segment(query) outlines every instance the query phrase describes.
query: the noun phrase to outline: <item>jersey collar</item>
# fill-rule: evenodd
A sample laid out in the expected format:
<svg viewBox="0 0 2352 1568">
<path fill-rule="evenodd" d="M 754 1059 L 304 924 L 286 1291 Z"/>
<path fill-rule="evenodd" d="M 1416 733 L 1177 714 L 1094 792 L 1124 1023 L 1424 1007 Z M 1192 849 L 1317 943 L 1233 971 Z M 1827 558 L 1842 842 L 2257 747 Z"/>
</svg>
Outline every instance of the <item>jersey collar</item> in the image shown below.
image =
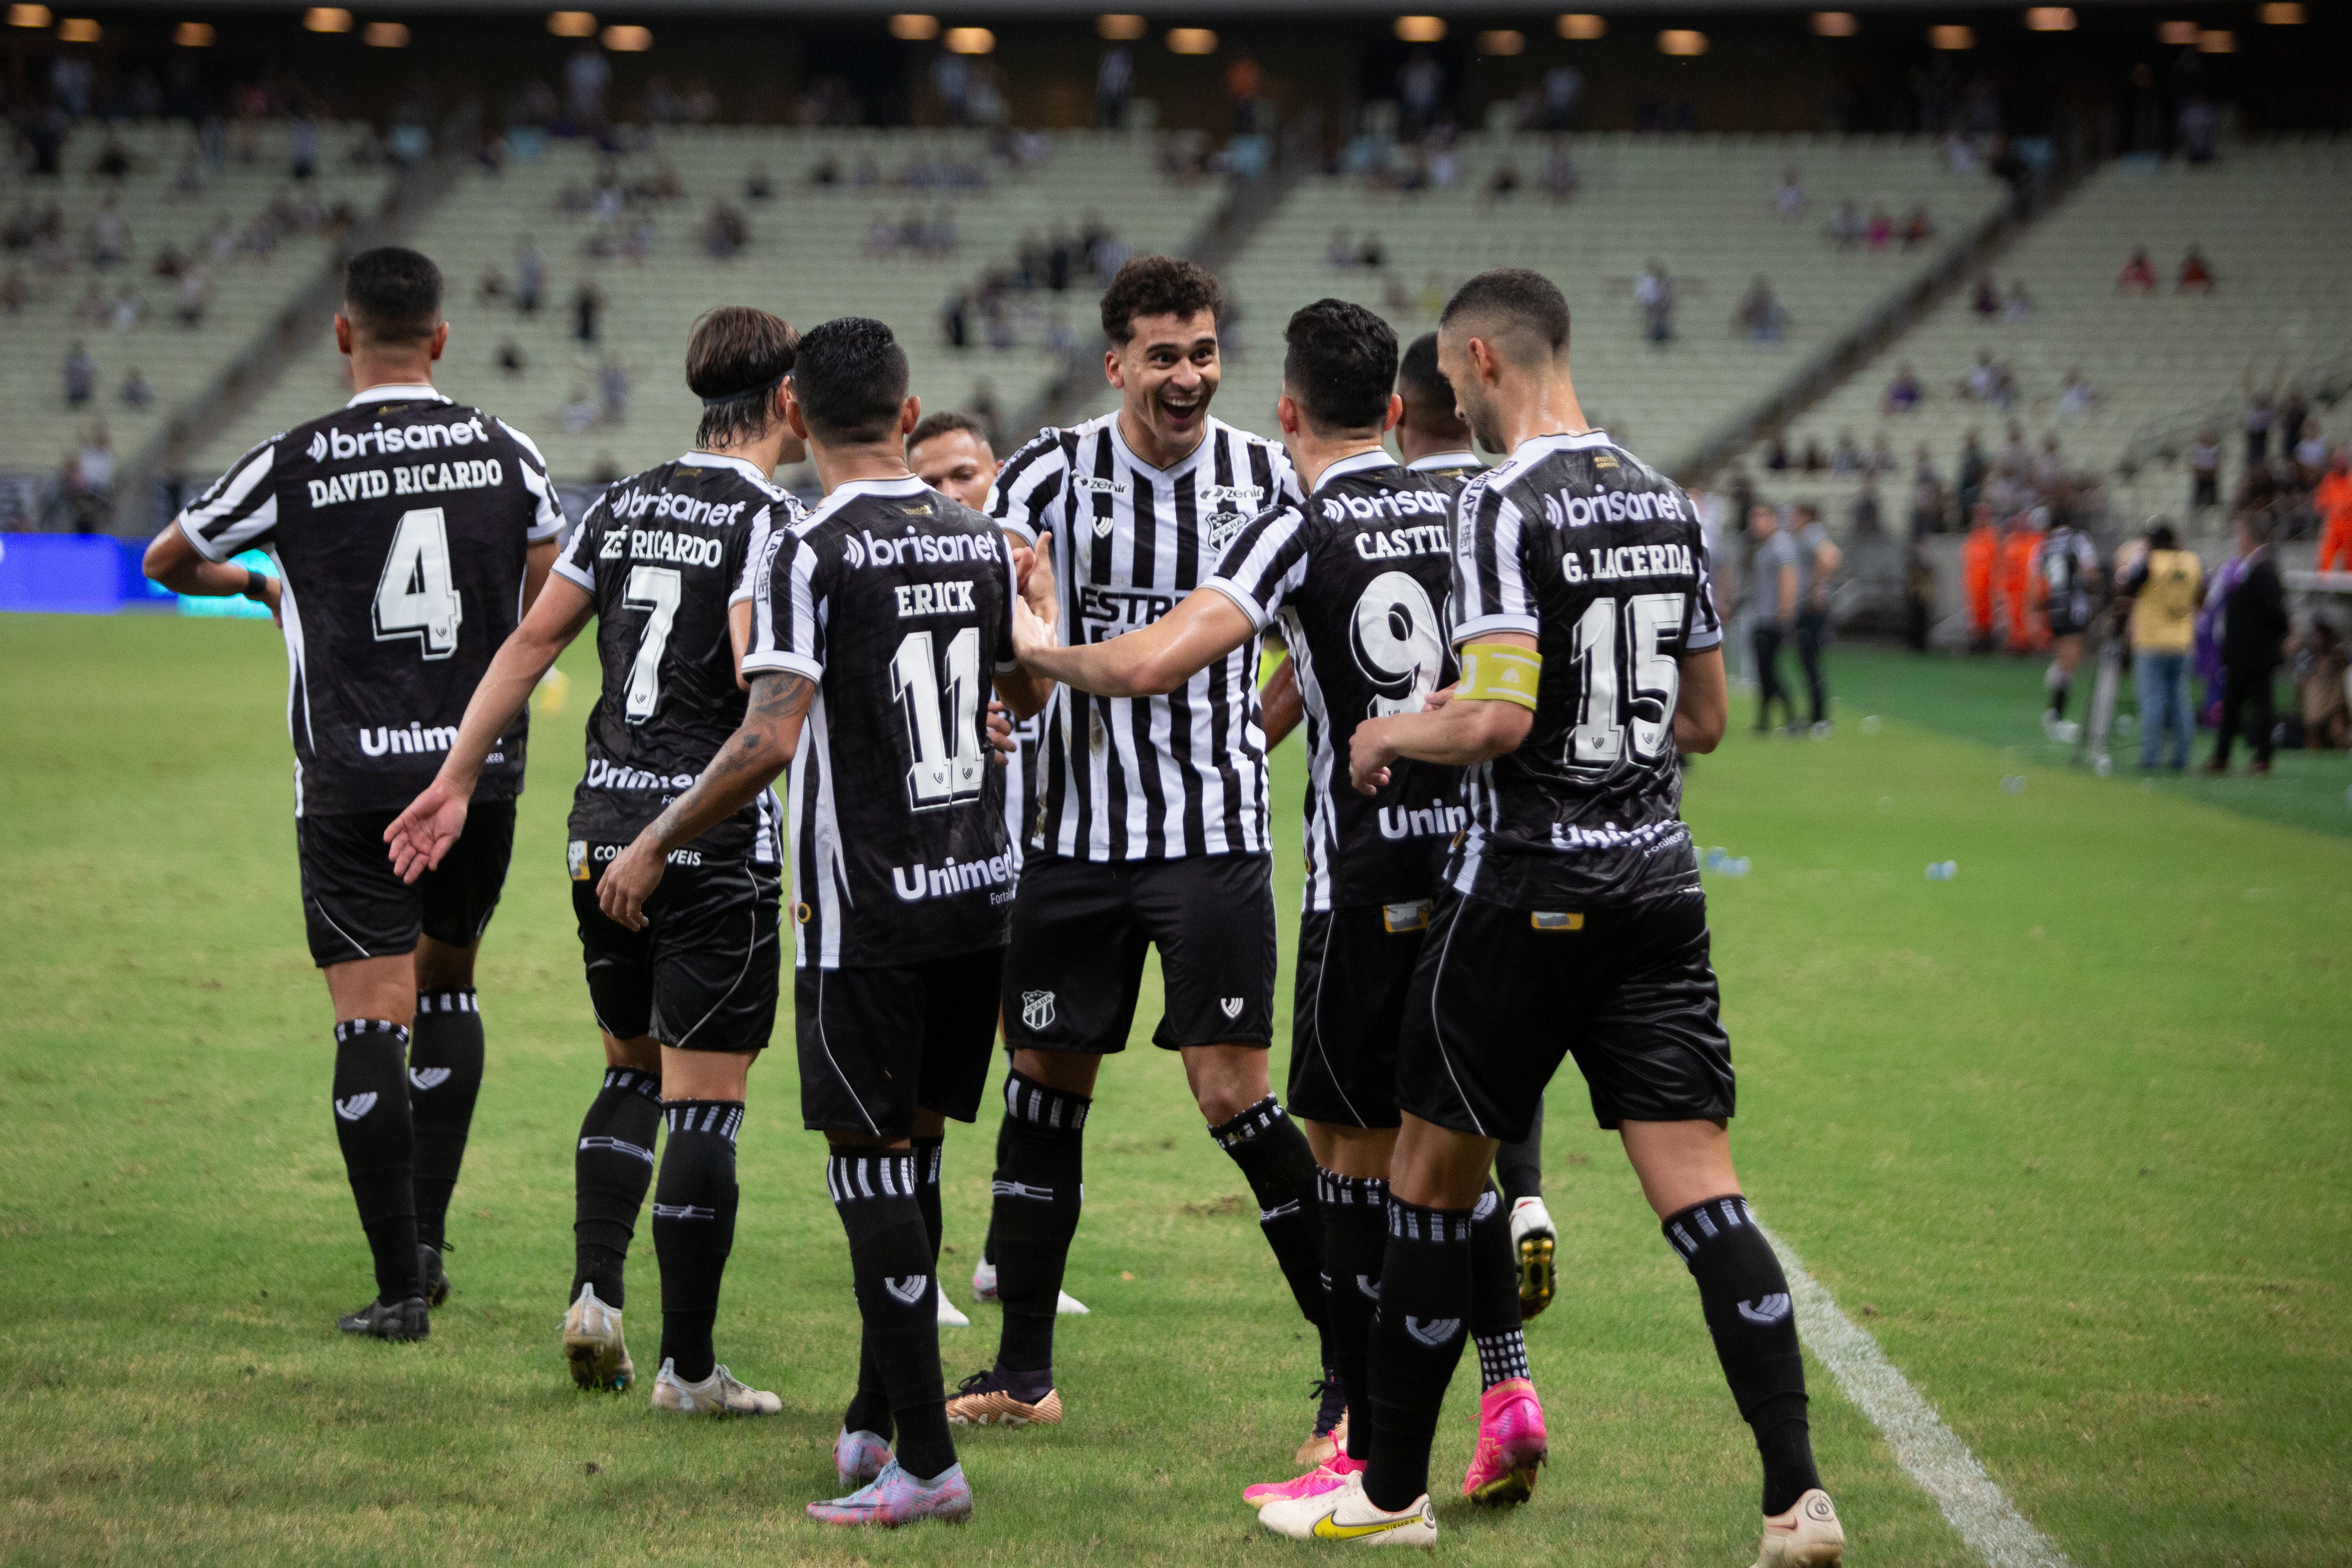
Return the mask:
<svg viewBox="0 0 2352 1568">
<path fill-rule="evenodd" d="M 346 408 L 381 402 L 402 401 L 428 401 L 448 404 L 455 401 L 428 384 L 389 384 L 373 387 L 356 394 L 347 401 Z"/>
<path fill-rule="evenodd" d="M 1315 489 L 1318 494 L 1335 480 L 1348 476 L 1396 466 L 1394 458 L 1384 449 L 1371 448 L 1339 460 L 1325 469 L 1319 478 Z"/>
<path fill-rule="evenodd" d="M 697 449 L 688 451 L 676 460 L 679 464 L 692 467 L 733 468 L 765 488 L 775 488 L 770 477 L 746 459 Z"/>
<path fill-rule="evenodd" d="M 898 479 L 858 479 L 845 482 L 824 497 L 820 504 L 811 511 L 803 527 L 812 527 L 828 518 L 853 500 L 864 496 L 890 497 L 911 497 L 936 494 L 919 478 L 910 475 Z"/>
<path fill-rule="evenodd" d="M 1186 474 L 1213 448 L 1222 423 L 1213 416 L 1204 417 L 1202 437 L 1192 451 L 1168 468 L 1158 467 L 1137 454 L 1126 440 L 1120 425 L 1118 410 L 1114 410 L 1108 417 L 1109 437 L 1120 457 L 1134 468 L 1155 479 L 1173 480 Z"/>
<path fill-rule="evenodd" d="M 1416 472 L 1479 468 L 1481 464 L 1475 452 L 1466 449 L 1429 455 L 1406 465 L 1408 471 Z"/>
</svg>

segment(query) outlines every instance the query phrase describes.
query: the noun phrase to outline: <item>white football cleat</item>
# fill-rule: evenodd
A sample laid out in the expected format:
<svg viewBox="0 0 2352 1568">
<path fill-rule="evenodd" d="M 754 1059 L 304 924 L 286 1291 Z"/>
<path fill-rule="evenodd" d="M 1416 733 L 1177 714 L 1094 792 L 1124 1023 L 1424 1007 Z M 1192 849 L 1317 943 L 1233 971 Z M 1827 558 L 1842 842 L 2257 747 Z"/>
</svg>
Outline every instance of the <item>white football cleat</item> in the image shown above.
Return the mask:
<svg viewBox="0 0 2352 1568">
<path fill-rule="evenodd" d="M 1845 1540 L 1832 1501 L 1819 1488 L 1808 1489 L 1787 1512 L 1764 1519 L 1762 1539 L 1755 1568 L 1827 1568 L 1842 1563 Z"/>
<path fill-rule="evenodd" d="M 1269 1531 L 1290 1538 L 1372 1546 L 1434 1547 L 1437 1538 L 1437 1521 L 1426 1494 L 1402 1511 L 1391 1512 L 1376 1508 L 1364 1493 L 1361 1471 L 1350 1473 L 1340 1487 L 1310 1496 L 1268 1501 L 1259 1510 L 1258 1519 Z"/>
<path fill-rule="evenodd" d="M 997 1265 L 983 1260 L 975 1267 L 972 1278 L 972 1289 L 975 1300 L 981 1303 L 1000 1300 Z M 1058 1293 L 1056 1310 L 1057 1315 L 1090 1315 L 1090 1310 L 1065 1290 Z"/>
<path fill-rule="evenodd" d="M 942 1327 L 965 1328 L 971 1326 L 969 1317 L 954 1305 L 942 1290 L 936 1293 L 937 1306 L 937 1323 Z"/>
<path fill-rule="evenodd" d="M 623 1339 L 622 1311 L 602 1302 L 592 1285 L 583 1285 L 579 1298 L 568 1309 L 562 1330 L 562 1344 L 574 1381 L 582 1389 L 618 1391 L 625 1389 L 633 1379 L 633 1366 Z"/>
<path fill-rule="evenodd" d="M 1057 1292 L 1056 1315 L 1090 1315 L 1090 1309 L 1065 1290 Z"/>
<path fill-rule="evenodd" d="M 656 1410 L 714 1415 L 770 1415 L 781 1412 L 781 1397 L 772 1392 L 755 1390 L 734 1377 L 724 1364 L 716 1365 L 710 1376 L 697 1383 L 687 1383 L 677 1376 L 672 1360 L 663 1360 L 652 1395 L 652 1404 Z"/>
</svg>

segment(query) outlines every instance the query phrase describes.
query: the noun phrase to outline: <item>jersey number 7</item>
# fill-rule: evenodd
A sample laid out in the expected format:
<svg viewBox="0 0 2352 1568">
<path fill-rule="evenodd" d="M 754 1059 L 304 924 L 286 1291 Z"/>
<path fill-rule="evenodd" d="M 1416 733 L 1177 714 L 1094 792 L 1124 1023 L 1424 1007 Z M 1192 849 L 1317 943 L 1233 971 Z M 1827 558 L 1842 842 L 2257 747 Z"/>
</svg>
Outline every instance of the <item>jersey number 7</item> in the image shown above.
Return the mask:
<svg viewBox="0 0 2352 1568">
<path fill-rule="evenodd" d="M 890 663 L 893 700 L 902 706 L 913 760 L 908 777 L 911 809 L 920 811 L 945 807 L 980 796 L 987 765 L 980 746 L 979 716 L 982 695 L 980 628 L 968 626 L 952 636 L 947 649 L 944 704 L 932 633 L 921 630 L 904 637 Z"/>
<path fill-rule="evenodd" d="M 415 637 L 425 660 L 446 659 L 457 651 L 462 612 L 461 597 L 454 585 L 443 508 L 411 510 L 401 515 L 373 601 L 373 636 L 379 642 Z"/>
</svg>

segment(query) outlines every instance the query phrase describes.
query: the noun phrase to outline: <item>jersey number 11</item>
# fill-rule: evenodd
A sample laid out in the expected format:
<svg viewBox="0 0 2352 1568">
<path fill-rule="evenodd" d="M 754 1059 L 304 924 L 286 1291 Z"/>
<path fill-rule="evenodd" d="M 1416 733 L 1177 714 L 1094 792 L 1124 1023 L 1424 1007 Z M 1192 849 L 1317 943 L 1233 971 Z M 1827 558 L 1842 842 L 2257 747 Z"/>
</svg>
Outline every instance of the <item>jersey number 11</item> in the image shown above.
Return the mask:
<svg viewBox="0 0 2352 1568">
<path fill-rule="evenodd" d="M 911 632 L 901 640 L 890 664 L 893 700 L 902 705 L 914 763 L 907 773 L 912 810 L 940 809 L 980 795 L 987 764 L 980 744 L 979 715 L 982 694 L 980 628 L 969 626 L 955 634 L 947 647 L 945 704 L 931 632 Z"/>
</svg>

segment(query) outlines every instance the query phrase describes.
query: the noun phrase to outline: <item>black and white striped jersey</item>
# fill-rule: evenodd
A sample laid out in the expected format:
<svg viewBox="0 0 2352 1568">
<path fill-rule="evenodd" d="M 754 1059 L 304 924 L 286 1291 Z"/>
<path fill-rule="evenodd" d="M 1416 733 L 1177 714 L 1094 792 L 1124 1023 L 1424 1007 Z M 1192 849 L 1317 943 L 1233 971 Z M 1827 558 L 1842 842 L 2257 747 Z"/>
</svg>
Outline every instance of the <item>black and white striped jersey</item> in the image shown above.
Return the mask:
<svg viewBox="0 0 2352 1568">
<path fill-rule="evenodd" d="M 1673 731 L 1682 657 L 1719 646 L 1721 635 L 1696 510 L 1678 487 L 1597 432 L 1535 437 L 1464 487 L 1457 500 L 1454 564 L 1457 646 L 1502 631 L 1534 635 L 1543 661 L 1534 726 L 1517 750 L 1468 772 L 1469 823 L 1445 872 L 1456 890 L 1518 909 L 1573 911 L 1697 887 L 1696 859 L 1679 812 L 1680 778 Z"/>
<path fill-rule="evenodd" d="M 1024 859 L 1024 848 L 1036 826 L 1037 781 L 1043 745 L 1045 715 L 1041 712 L 1024 721 L 1008 712 L 1015 749 L 1005 756 L 1005 814 L 1008 837 L 1016 874 Z"/>
<path fill-rule="evenodd" d="M 552 570 L 588 593 L 595 603 L 602 689 L 585 724 L 585 768 L 570 817 L 570 837 L 579 844 L 627 844 L 688 786 L 738 728 L 746 710 L 729 624 L 730 604 L 753 596 L 748 566 L 772 526 L 790 527 L 803 515 L 798 502 L 746 460 L 697 451 L 616 482 L 593 500 Z M 693 841 L 700 855 L 773 865 L 780 860 L 782 824 L 773 793 L 763 791 L 751 805 Z"/>
<path fill-rule="evenodd" d="M 1134 455 L 1119 434 L 1116 411 L 1073 428 L 1045 428 L 1005 463 L 992 491 L 987 510 L 1008 531 L 1029 542 L 1052 531 L 1062 638 L 1098 642 L 1156 621 L 1206 578 L 1244 525 L 1269 507 L 1300 500 L 1286 456 L 1277 445 L 1210 417 L 1194 453 L 1169 469 L 1156 468 Z M 1171 694 L 1142 699 L 1102 698 L 1058 688 L 1046 711 L 1035 848 L 1100 862 L 1265 851 L 1268 848 L 1265 752 L 1255 681 L 1259 642 L 1255 638 Z"/>
<path fill-rule="evenodd" d="M 1462 450 L 1424 456 L 1405 466 L 1410 472 L 1425 476 L 1444 485 L 1451 490 L 1458 490 L 1461 484 L 1485 470 L 1486 467 L 1473 451 Z"/>
<path fill-rule="evenodd" d="M 1349 783 L 1348 752 L 1356 724 L 1367 718 L 1417 710 L 1427 692 L 1455 679 L 1450 637 L 1452 486 L 1401 468 L 1386 452 L 1374 450 L 1343 459 L 1326 471 L 1303 506 L 1284 506 L 1254 521 L 1233 543 L 1206 586 L 1231 597 L 1261 630 L 1278 616 L 1297 669 L 1310 768 L 1305 811 L 1306 909 L 1320 910 L 1425 900 L 1436 887 L 1450 841 L 1463 825 L 1460 769 L 1402 759 L 1392 769 L 1391 783 L 1376 796 L 1360 795 Z"/>
<path fill-rule="evenodd" d="M 541 455 L 530 439 L 500 420 L 422 385 L 382 385 L 356 395 L 342 409 L 260 442 L 179 515 L 178 525 L 200 554 L 215 563 L 257 548 L 276 562 L 282 584 L 282 624 L 289 658 L 289 724 L 296 754 L 296 815 L 399 810 L 432 780 L 492 655 L 520 621 L 528 545 L 557 537 L 565 524 Z M 528 717 L 523 713 L 492 750 L 476 794 L 477 800 L 513 800 L 522 790 Z"/>
<path fill-rule="evenodd" d="M 1013 668 L 1011 552 L 992 521 L 911 478 L 845 483 L 793 529 L 774 531 L 753 575 L 753 631 L 744 671 L 793 671 L 817 683 L 791 770 L 797 964 L 828 969 L 905 964 L 1003 943 L 1013 894 L 1014 865 L 1007 839 L 1003 776 L 986 735 L 986 704 L 993 673 Z"/>
</svg>

